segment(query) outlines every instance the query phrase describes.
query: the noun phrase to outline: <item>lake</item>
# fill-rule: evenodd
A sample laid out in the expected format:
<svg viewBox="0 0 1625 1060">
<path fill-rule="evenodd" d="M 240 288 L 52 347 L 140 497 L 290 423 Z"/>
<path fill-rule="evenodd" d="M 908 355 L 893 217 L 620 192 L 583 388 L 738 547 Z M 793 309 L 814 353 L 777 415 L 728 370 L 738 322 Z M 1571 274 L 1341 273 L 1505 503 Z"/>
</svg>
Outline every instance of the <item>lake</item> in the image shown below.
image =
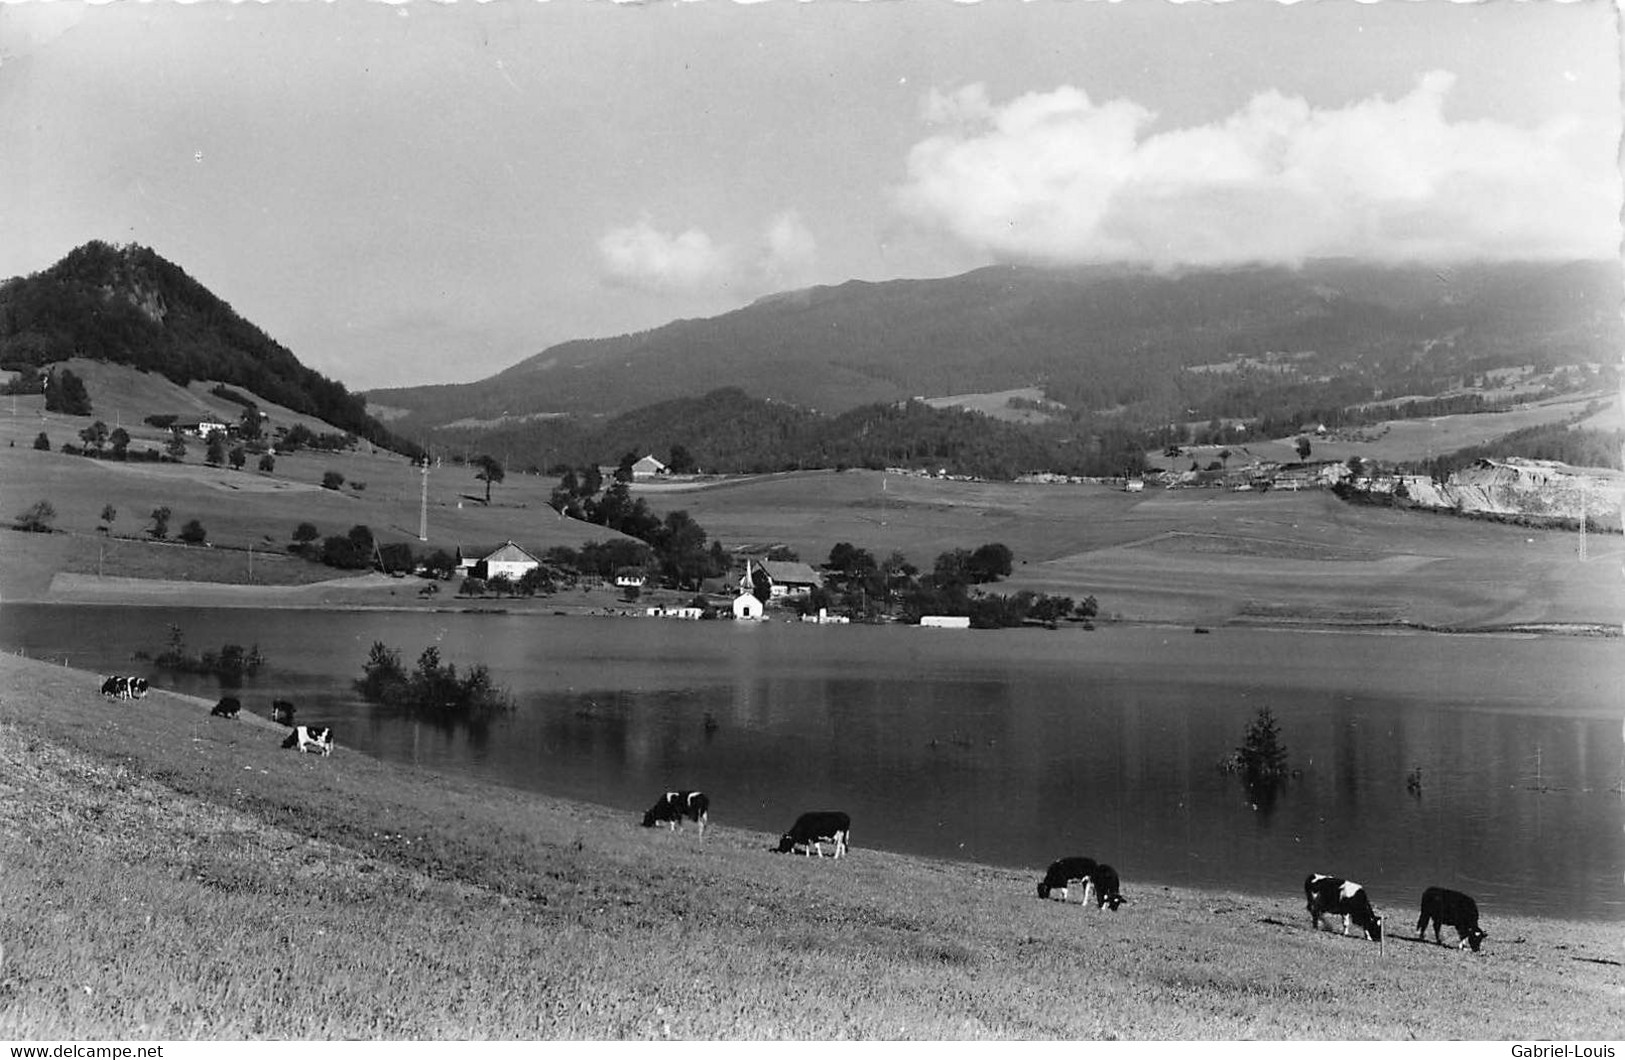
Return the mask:
<svg viewBox="0 0 1625 1060">
<path fill-rule="evenodd" d="M 1475 894 L 1492 933 L 1495 911 L 1601 920 L 1625 919 L 1625 777 L 1625 642 L 1602 638 L 1358 633 L 1142 627 L 990 631 L 461 613 L 457 614 L 0 605 L 0 647 L 98 672 L 148 672 L 157 686 L 215 698 L 216 680 L 154 671 L 131 655 L 162 650 L 170 624 L 181 626 L 190 651 L 257 643 L 269 664 L 238 693 L 246 709 L 267 715 L 272 697 L 293 699 L 301 721 L 335 726 L 339 744 L 371 755 L 626 809 L 630 826 L 663 789 L 702 788 L 712 795 L 713 823 L 780 832 L 804 809 L 843 809 L 851 814 L 857 857 L 864 846 L 1031 869 L 1035 882 L 1054 857 L 1087 854 L 1118 868 L 1127 895 L 1159 883 L 1273 894 L 1301 910 L 1301 878 L 1316 870 L 1356 879 L 1407 934 L 1423 887 L 1438 884 Z M 397 649 L 409 667 L 430 643 L 459 668 L 482 662 L 515 697 L 517 710 L 478 733 L 420 724 L 360 700 L 350 688 L 375 640 Z M 1254 805 L 1238 781 L 1218 770 L 1260 707 L 1273 711 L 1297 774 L 1271 805 Z"/>
</svg>

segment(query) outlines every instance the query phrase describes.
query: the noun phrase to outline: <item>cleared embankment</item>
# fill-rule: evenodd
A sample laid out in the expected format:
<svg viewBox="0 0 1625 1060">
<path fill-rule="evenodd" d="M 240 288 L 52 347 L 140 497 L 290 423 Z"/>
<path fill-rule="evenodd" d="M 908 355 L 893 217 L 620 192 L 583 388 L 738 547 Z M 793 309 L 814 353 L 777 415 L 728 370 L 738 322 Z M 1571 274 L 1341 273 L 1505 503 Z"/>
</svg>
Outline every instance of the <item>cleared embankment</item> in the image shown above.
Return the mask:
<svg viewBox="0 0 1625 1060">
<path fill-rule="evenodd" d="M 261 719 L 216 720 L 199 700 L 158 692 L 135 704 L 103 701 L 94 675 L 4 655 L 0 668 L 0 1038 L 661 1037 L 1603 1038 L 1625 1026 L 1625 979 L 1618 927 L 1485 915 L 1492 936 L 1479 956 L 1396 937 L 1385 947 L 1310 930 L 1293 879 L 1273 898 L 1201 893 L 1125 880 L 1132 903 L 1115 915 L 1035 898 L 1039 873 L 913 859 L 862 848 L 840 861 L 772 855 L 767 835 L 714 826 L 704 840 L 642 828 L 627 814 L 387 765 L 341 748 L 329 759 L 280 750 L 282 730 Z M 1414 913 L 1391 905 L 1389 926 L 1408 936 Z"/>
</svg>

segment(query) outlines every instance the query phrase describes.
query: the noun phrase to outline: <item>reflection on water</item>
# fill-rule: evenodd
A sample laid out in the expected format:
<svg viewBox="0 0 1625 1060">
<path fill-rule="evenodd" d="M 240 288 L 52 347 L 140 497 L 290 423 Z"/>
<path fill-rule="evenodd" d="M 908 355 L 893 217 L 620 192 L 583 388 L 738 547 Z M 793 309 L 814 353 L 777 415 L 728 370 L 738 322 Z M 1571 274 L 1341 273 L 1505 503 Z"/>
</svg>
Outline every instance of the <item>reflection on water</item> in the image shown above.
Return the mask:
<svg viewBox="0 0 1625 1060">
<path fill-rule="evenodd" d="M 713 821 L 776 832 L 808 808 L 851 812 L 857 845 L 1039 869 L 1054 857 L 1077 852 L 1112 862 L 1129 892 L 1153 881 L 1277 894 L 1295 906 L 1302 876 L 1317 870 L 1360 879 L 1387 912 L 1405 914 L 1429 884 L 1470 891 L 1484 908 L 1612 920 L 1625 913 L 1621 780 L 1622 645 L 1618 641 L 1560 638 L 1397 636 L 1221 630 L 1206 638 L 1163 628 L 983 632 L 530 616 L 220 611 L 7 605 L 0 608 L 0 644 L 98 671 L 129 670 L 131 652 L 155 649 L 169 622 L 180 624 L 193 648 L 259 643 L 268 664 L 240 693 L 246 709 L 265 714 L 274 695 L 295 699 L 302 720 L 336 725 L 341 743 L 377 756 L 622 807 L 634 818 L 660 789 L 701 788 L 713 795 Z M 438 728 L 361 701 L 350 688 L 375 639 L 413 659 L 430 643 L 459 667 L 482 662 L 514 693 L 519 709 L 479 733 Z M 1257 805 L 1217 764 L 1238 745 L 1255 711 L 1272 709 L 1296 773 L 1273 805 Z M 156 685 L 213 697 L 211 679 L 157 674 Z"/>
</svg>

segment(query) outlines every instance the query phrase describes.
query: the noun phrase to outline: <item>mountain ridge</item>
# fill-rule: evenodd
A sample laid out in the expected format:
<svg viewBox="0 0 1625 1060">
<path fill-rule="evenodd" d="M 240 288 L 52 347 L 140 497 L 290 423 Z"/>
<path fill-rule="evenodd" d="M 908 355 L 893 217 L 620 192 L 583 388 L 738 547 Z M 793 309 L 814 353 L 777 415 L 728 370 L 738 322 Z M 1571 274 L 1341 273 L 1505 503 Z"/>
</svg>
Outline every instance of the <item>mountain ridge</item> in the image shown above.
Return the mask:
<svg viewBox="0 0 1625 1060">
<path fill-rule="evenodd" d="M 1576 362 L 1612 360 L 1625 334 L 1620 323 L 1621 270 L 1618 262 L 1505 263 L 1474 265 L 1368 265 L 1346 259 L 1328 259 L 1293 268 L 1275 266 L 1159 272 L 1143 267 L 1095 266 L 1061 269 L 998 265 L 939 279 L 860 280 L 778 293 L 716 317 L 680 320 L 628 335 L 561 342 L 475 383 L 370 390 L 368 400 L 408 412 L 401 429 L 424 430 L 454 420 L 555 413 L 602 417 L 723 386 L 738 386 L 754 396 L 829 413 L 912 397 L 1042 387 L 1049 398 L 1080 411 L 1136 405 L 1163 417 L 1186 399 L 1175 379 L 1192 367 L 1283 351 L 1311 352 L 1322 375 L 1352 364 L 1414 360 L 1436 351 L 1440 363 L 1498 365 L 1519 357 Z"/>
</svg>

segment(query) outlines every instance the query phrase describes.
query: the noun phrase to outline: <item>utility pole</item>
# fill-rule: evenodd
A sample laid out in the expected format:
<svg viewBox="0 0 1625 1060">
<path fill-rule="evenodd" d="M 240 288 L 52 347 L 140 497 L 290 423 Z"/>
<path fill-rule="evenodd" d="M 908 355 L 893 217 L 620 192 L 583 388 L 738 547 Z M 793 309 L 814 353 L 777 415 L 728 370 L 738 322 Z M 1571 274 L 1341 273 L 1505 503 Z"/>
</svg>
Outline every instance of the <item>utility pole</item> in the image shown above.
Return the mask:
<svg viewBox="0 0 1625 1060">
<path fill-rule="evenodd" d="M 426 455 L 420 467 L 421 476 L 420 521 L 418 535 L 419 542 L 427 542 L 427 490 L 430 465 Z"/>
</svg>

